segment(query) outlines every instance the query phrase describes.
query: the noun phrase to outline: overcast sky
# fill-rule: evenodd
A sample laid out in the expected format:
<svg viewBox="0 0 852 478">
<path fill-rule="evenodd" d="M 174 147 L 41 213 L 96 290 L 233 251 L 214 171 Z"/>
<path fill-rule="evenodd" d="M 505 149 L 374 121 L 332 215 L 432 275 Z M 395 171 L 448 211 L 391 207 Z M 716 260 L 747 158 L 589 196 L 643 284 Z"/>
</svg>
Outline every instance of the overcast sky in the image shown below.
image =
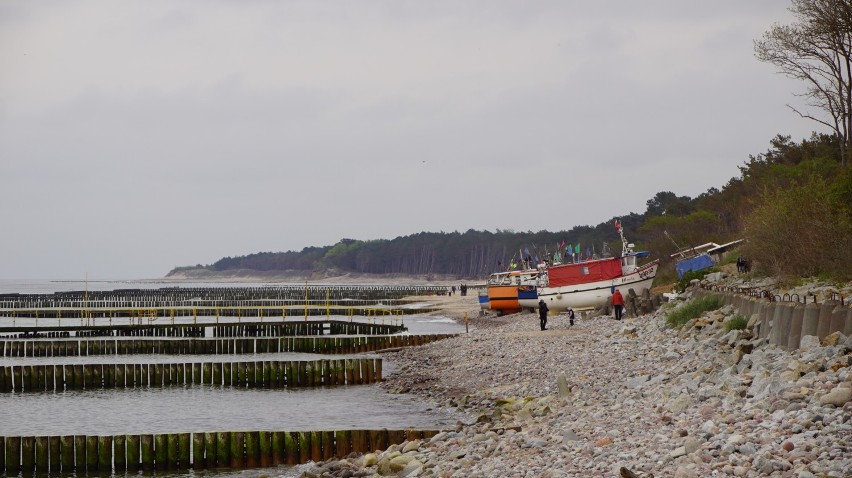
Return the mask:
<svg viewBox="0 0 852 478">
<path fill-rule="evenodd" d="M 114 1 L 3 1 L 0 11 L 0 278 L 69 278 L 135 279 L 163 277 L 174 266 L 212 263 L 222 257 L 336 244 L 341 238 L 386 239 L 422 232 L 511 229 L 516 231 L 563 230 L 645 210 L 646 201 L 662 190 L 694 197 L 712 187 L 722 188 L 750 155 L 765 152 L 771 138 L 780 133 L 802 140 L 818 125 L 798 118 L 786 106 L 803 87 L 753 58 L 753 43 L 773 22 L 790 23 L 789 3 L 781 0 L 445 1 Z"/>
</svg>

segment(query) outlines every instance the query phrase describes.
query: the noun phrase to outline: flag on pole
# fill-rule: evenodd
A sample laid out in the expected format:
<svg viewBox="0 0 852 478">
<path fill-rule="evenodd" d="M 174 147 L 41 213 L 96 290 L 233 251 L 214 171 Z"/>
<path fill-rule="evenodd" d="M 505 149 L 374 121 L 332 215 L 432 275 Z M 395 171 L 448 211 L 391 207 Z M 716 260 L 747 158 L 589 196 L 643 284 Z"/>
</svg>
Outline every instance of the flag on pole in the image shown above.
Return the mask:
<svg viewBox="0 0 852 478">
<path fill-rule="evenodd" d="M 578 244 L 580 243 L 576 244 L 574 252 L 578 254 L 580 253 L 580 244 Z"/>
<path fill-rule="evenodd" d="M 616 231 L 620 233 L 622 228 L 620 222 L 616 219 L 614 224 L 615 224 Z"/>
</svg>

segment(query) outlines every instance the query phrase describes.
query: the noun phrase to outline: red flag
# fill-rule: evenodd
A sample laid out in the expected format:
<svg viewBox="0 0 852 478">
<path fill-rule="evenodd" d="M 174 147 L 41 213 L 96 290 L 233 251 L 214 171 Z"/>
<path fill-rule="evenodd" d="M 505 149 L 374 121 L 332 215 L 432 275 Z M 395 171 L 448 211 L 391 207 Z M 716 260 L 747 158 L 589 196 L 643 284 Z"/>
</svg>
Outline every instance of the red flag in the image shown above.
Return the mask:
<svg viewBox="0 0 852 478">
<path fill-rule="evenodd" d="M 621 226 L 618 220 L 615 220 L 615 227 L 618 233 L 619 232 L 620 234 L 621 230 Z"/>
</svg>

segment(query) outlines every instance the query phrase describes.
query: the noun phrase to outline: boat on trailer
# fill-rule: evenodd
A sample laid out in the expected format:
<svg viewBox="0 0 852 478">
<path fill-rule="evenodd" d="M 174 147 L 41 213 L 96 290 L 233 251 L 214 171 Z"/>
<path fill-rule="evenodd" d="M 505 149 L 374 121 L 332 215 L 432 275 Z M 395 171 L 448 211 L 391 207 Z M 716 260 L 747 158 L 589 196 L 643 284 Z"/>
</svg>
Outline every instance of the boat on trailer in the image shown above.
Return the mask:
<svg viewBox="0 0 852 478">
<path fill-rule="evenodd" d="M 589 309 L 604 305 L 616 289 L 626 296 L 630 288 L 638 293 L 643 289 L 650 289 L 659 265 L 659 260 L 654 260 L 643 265 L 638 264 L 640 259 L 648 257 L 649 252 L 632 250 L 635 246 L 625 240 L 620 224 L 616 221 L 616 227 L 622 242 L 622 252 L 621 256 L 587 260 L 550 266 L 540 277 L 537 293 L 539 298 L 544 300 L 550 311 L 558 312 L 570 309 Z"/>
</svg>

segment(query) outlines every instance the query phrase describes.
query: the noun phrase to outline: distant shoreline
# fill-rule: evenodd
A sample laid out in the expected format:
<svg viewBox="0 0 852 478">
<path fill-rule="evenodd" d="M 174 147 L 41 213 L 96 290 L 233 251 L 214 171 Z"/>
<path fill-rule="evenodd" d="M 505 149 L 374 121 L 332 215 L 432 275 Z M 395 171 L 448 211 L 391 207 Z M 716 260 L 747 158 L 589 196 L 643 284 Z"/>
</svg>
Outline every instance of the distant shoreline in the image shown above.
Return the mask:
<svg viewBox="0 0 852 478">
<path fill-rule="evenodd" d="M 271 271 L 267 273 L 253 270 L 239 270 L 224 272 L 216 272 L 196 269 L 191 271 L 172 271 L 161 279 L 165 281 L 244 282 L 299 282 L 372 285 L 385 285 L 389 284 L 408 285 L 414 284 L 435 285 L 484 284 L 486 279 L 460 279 L 455 277 L 436 275 L 426 275 L 416 276 L 400 274 L 382 274 L 346 273 L 340 274 L 325 272 L 304 273 L 300 271 Z"/>
</svg>

